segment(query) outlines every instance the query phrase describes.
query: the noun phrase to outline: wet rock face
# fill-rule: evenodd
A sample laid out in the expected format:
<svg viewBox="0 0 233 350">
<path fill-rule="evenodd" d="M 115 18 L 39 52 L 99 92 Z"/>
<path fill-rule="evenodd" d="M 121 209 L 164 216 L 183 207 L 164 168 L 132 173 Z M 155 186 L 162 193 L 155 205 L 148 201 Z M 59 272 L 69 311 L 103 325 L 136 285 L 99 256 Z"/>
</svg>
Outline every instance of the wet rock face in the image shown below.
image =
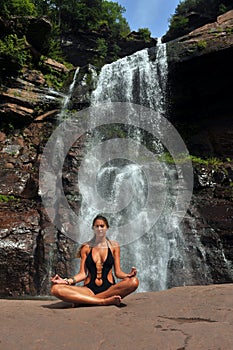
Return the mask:
<svg viewBox="0 0 233 350">
<path fill-rule="evenodd" d="M 0 276 L 1 283 L 0 290 L 0 296 L 9 296 L 49 294 L 51 275 L 55 265 L 57 272 L 64 276 L 72 274 L 70 262 L 73 256 L 73 244 L 61 235 L 51 223 L 46 214 L 38 194 L 39 182 L 39 171 L 40 161 L 44 146 L 49 138 L 56 125 L 54 117 L 58 112 L 64 95 L 50 90 L 46 86 L 44 76 L 41 72 L 25 70 L 20 78 L 12 78 L 7 86 L 2 86 L 1 91 L 0 126 L 1 126 L 0 139 Z M 62 65 L 58 64 L 58 70 Z"/>
<path fill-rule="evenodd" d="M 185 142 L 191 154 L 203 157 L 208 157 L 215 156 L 219 157 L 232 158 L 233 154 L 232 141 L 232 132 L 233 128 L 232 119 L 232 109 L 229 102 L 231 99 L 231 78 L 233 75 L 232 61 L 233 51 L 233 11 L 230 11 L 225 14 L 218 17 L 217 21 L 212 23 L 207 24 L 193 31 L 187 35 L 172 42 L 167 43 L 168 60 L 169 70 L 169 85 L 170 119 L 178 129 Z"/>
<path fill-rule="evenodd" d="M 203 284 L 232 282 L 233 278 L 233 258 L 232 247 L 233 241 L 232 228 L 233 206 L 233 190 L 230 185 L 232 182 L 232 173 L 233 163 L 216 168 L 211 165 L 196 165 L 194 168 L 194 187 L 193 194 L 189 208 L 181 224 L 183 236 L 183 240 L 178 244 L 183 258 L 176 257 L 170 258 L 168 269 L 168 287 Z"/>
<path fill-rule="evenodd" d="M 195 169 L 197 181 L 196 181 L 193 198 L 195 206 L 198 210 L 199 216 L 202 221 L 202 225 L 207 226 L 217 233 L 217 237 L 215 245 L 221 246 L 222 252 L 222 261 L 226 269 L 230 267 L 232 272 L 233 253 L 231 248 L 233 243 L 232 227 L 233 209 L 233 189 L 232 184 L 233 178 L 232 169 L 233 171 L 232 163 L 221 166 L 217 169 L 214 169 L 210 166 Z M 203 234 L 200 238 L 204 246 L 207 246 L 213 244 L 212 237 L 215 235 L 209 234 Z M 218 275 L 217 268 L 218 264 L 213 264 L 213 275 L 215 275 L 215 282 Z M 227 281 L 232 275 L 226 272 L 225 276 Z M 200 219 L 196 221 L 200 224 Z M 204 176 L 204 182 L 202 180 Z"/>
<path fill-rule="evenodd" d="M 0 235 L 0 281 L 1 279 L 0 293 L 1 297 L 13 296 L 11 297 L 23 296 L 48 295 L 50 291 L 50 279 L 54 272 L 54 269 L 64 277 L 72 274 L 72 267 L 70 263 L 74 256 L 74 244 L 59 233 L 49 221 L 39 204 L 23 200 L 15 200 L 11 199 L 8 203 L 0 202 L 0 218 L 1 222 Z"/>
<path fill-rule="evenodd" d="M 38 180 L 40 159 L 44 144 L 50 135 L 54 127 L 51 123 L 33 123 L 26 127 L 16 131 L 12 134 L 1 133 L 0 172 L 0 276 L 1 283 L 0 290 L 0 296 L 39 295 L 37 294 L 45 295 L 49 294 L 50 284 L 50 279 L 55 270 L 63 276 L 71 275 L 72 266 L 70 263 L 75 253 L 75 245 L 58 232 L 48 219 L 38 194 Z"/>
<path fill-rule="evenodd" d="M 232 233 L 233 196 L 232 187 L 233 152 L 232 143 L 233 130 L 231 100 L 231 87 L 233 47 L 233 36 L 232 32 L 233 18 L 233 10 L 219 17 L 216 21 L 194 30 L 187 35 L 167 43 L 169 74 L 169 90 L 168 95 L 170 119 L 182 137 L 191 155 L 204 159 L 212 159 L 213 164 L 202 164 L 194 163 L 194 189 L 191 203 L 187 214 L 182 223 L 187 255 L 187 259 L 184 265 L 180 265 L 180 261 L 171 261 L 169 268 L 168 286 L 181 285 L 187 283 L 191 284 L 222 283 L 232 281 L 233 276 Z M 179 278 L 173 278 L 178 274 Z"/>
<path fill-rule="evenodd" d="M 0 276 L 1 280 L 0 295 L 5 295 L 14 296 L 26 294 L 36 295 L 36 290 L 34 282 L 34 278 L 36 274 L 36 270 L 34 258 L 34 252 L 36 245 L 36 241 L 39 231 L 39 215 L 36 209 L 24 207 L 21 202 L 16 204 L 12 199 L 11 208 L 2 202 L 0 204 L 0 213 L 1 227 L 0 231 L 1 241 L 0 245 L 1 257 L 1 269 Z"/>
</svg>

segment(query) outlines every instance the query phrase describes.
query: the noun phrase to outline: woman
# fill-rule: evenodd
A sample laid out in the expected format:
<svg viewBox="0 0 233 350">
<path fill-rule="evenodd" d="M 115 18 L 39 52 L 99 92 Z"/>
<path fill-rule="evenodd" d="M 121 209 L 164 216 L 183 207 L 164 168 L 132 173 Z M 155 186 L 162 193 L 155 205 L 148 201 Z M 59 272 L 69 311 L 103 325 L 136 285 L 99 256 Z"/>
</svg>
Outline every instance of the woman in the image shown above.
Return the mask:
<svg viewBox="0 0 233 350">
<path fill-rule="evenodd" d="M 80 304 L 101 305 L 120 305 L 121 299 L 133 292 L 137 289 L 139 283 L 136 274 L 136 268 L 132 267 L 131 272 L 127 274 L 121 270 L 120 261 L 120 248 L 117 242 L 111 241 L 106 237 L 106 233 L 109 226 L 107 219 L 99 214 L 93 221 L 92 227 L 94 231 L 94 237 L 88 242 L 83 244 L 79 250 L 78 255 L 81 259 L 79 273 L 73 277 L 62 279 L 59 275 L 55 275 L 52 279 L 53 284 L 51 290 L 52 295 L 66 302 L 70 302 L 76 305 Z M 116 277 L 123 280 L 115 284 L 112 271 L 112 267 L 114 267 L 114 272 Z M 84 280 L 84 286 L 75 286 L 75 284 Z"/>
</svg>

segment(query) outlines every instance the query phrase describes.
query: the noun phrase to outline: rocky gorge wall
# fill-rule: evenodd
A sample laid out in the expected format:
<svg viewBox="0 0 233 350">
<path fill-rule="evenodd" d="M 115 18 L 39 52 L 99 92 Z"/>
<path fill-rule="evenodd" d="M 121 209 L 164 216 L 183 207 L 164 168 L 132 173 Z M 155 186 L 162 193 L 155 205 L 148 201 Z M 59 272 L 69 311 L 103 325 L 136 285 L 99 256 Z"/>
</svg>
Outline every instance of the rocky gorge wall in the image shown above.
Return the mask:
<svg viewBox="0 0 233 350">
<path fill-rule="evenodd" d="M 210 280 L 215 283 L 222 283 L 232 281 L 233 274 L 232 265 L 233 257 L 232 252 L 233 236 L 232 232 L 233 224 L 233 149 L 232 145 L 233 127 L 233 114 L 231 104 L 232 94 L 231 90 L 233 73 L 232 61 L 233 55 L 233 38 L 232 34 L 233 16 L 233 10 L 217 18 L 216 22 L 207 24 L 195 30 L 183 37 L 168 43 L 167 45 L 169 65 L 169 87 L 170 119 L 181 135 L 190 153 L 193 157 L 194 175 L 194 189 L 191 204 L 187 216 L 183 222 L 185 237 L 190 237 L 195 233 L 204 247 L 204 252 L 197 252 L 202 258 L 202 262 L 208 264 Z M 197 264 L 197 269 L 201 268 L 197 258 L 193 258 L 193 265 Z M 189 247 L 191 257 L 195 248 L 191 244 L 187 243 Z M 206 158 L 206 163 L 199 161 Z"/>
<path fill-rule="evenodd" d="M 233 43 L 233 10 L 213 22 L 198 29 L 181 38 L 167 43 L 169 71 L 169 90 L 167 98 L 169 105 L 169 117 L 185 141 L 191 155 L 195 156 L 194 167 L 194 190 L 191 204 L 183 223 L 183 229 L 191 264 L 194 270 L 201 270 L 204 264 L 208 266 L 208 274 L 193 276 L 187 284 L 225 283 L 233 280 L 232 266 L 233 262 L 232 244 L 233 240 L 232 228 L 233 208 L 233 177 L 232 136 L 233 132 L 231 98 Z M 56 116 L 60 110 L 64 95 L 47 88 L 42 72 L 26 70 L 18 77 L 8 79 L 1 87 L 0 123 L 1 127 L 0 138 L 0 251 L 0 296 L 10 296 L 48 294 L 50 284 L 49 280 L 55 271 L 64 276 L 71 275 L 74 267 L 71 262 L 75 254 L 76 247 L 73 242 L 60 233 L 50 222 L 44 210 L 38 190 L 38 171 L 43 147 L 56 126 Z M 76 84 L 73 100 L 78 109 L 88 106 L 89 88 L 81 81 Z M 169 287 L 183 284 L 181 266 L 171 262 L 169 282 Z M 65 67 L 55 62 L 48 61 L 66 77 L 67 71 Z M 83 55 L 82 60 L 82 78 L 90 71 Z M 192 240 L 194 233 L 201 242 L 205 251 L 199 250 Z M 78 166 L 73 167 L 70 161 L 69 168 L 70 174 L 77 172 Z M 174 280 L 173 270 L 180 271 L 181 278 Z M 76 151 L 82 155 L 82 143 Z"/>
</svg>

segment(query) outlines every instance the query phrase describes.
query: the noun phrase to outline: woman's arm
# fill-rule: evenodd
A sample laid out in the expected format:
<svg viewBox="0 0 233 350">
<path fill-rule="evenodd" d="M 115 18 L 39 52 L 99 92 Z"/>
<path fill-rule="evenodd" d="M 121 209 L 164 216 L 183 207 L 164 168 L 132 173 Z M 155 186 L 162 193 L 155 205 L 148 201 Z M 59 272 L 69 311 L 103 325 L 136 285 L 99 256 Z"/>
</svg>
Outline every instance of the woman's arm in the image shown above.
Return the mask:
<svg viewBox="0 0 233 350">
<path fill-rule="evenodd" d="M 123 278 L 136 276 L 137 272 L 136 268 L 134 267 L 132 267 L 131 272 L 127 274 L 121 270 L 120 257 L 120 248 L 118 243 L 116 242 L 112 243 L 112 244 L 114 248 L 113 252 L 114 258 L 114 268 L 115 276 L 120 279 L 124 279 Z"/>
<path fill-rule="evenodd" d="M 82 248 L 80 253 L 81 257 L 80 268 L 78 274 L 75 275 L 74 278 L 76 281 L 76 283 L 83 281 L 87 277 L 86 260 L 87 256 L 89 252 L 89 247 L 88 245 L 84 245 Z"/>
<path fill-rule="evenodd" d="M 78 283 L 86 279 L 86 269 L 85 265 L 87 254 L 89 250 L 88 246 L 86 245 L 82 247 L 81 252 L 81 257 L 80 268 L 78 274 L 77 274 L 72 277 L 63 279 L 58 275 L 56 275 L 51 279 L 52 283 L 57 284 L 68 284 L 70 285 Z"/>
</svg>

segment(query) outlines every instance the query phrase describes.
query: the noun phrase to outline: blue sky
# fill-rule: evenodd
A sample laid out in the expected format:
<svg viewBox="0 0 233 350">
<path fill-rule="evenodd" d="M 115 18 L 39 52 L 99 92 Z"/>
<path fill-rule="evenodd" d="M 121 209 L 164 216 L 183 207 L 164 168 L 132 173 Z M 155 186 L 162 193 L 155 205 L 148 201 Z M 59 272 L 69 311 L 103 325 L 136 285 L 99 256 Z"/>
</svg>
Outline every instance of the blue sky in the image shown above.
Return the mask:
<svg viewBox="0 0 233 350">
<path fill-rule="evenodd" d="M 180 2 L 180 0 L 116 0 L 116 2 L 126 8 L 126 12 L 122 15 L 126 18 L 131 30 L 138 30 L 138 28 L 149 28 L 152 37 L 160 37 L 164 35 L 168 29 L 169 22 L 168 21 L 170 17 L 174 14 L 175 9 Z"/>
</svg>

